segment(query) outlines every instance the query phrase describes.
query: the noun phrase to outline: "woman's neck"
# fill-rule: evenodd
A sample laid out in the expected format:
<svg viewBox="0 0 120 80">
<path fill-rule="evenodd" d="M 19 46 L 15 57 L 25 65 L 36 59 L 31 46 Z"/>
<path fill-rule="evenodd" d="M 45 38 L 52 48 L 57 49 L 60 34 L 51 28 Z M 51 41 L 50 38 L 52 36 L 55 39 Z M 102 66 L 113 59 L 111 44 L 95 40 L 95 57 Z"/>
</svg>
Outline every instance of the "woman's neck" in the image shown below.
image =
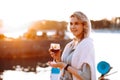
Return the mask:
<svg viewBox="0 0 120 80">
<path fill-rule="evenodd" d="M 82 34 L 76 37 L 77 42 L 78 41 L 81 41 L 84 37 L 84 35 Z"/>
</svg>

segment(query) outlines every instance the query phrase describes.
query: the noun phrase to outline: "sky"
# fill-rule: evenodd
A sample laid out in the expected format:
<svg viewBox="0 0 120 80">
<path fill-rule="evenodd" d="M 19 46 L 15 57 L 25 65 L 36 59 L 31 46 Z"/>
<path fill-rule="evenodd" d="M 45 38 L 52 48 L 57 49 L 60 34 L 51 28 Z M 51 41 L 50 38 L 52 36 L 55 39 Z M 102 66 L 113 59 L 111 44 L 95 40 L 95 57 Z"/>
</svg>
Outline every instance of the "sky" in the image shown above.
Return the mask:
<svg viewBox="0 0 120 80">
<path fill-rule="evenodd" d="M 85 13 L 89 18 L 89 19 L 98 20 L 105 18 L 111 19 L 113 17 L 120 17 L 120 13 L 119 8 L 120 6 L 118 0 L 0 0 L 0 18 L 3 22 L 3 26 L 5 30 L 5 32 L 13 32 L 13 29 L 18 32 L 19 31 L 25 31 L 23 30 L 27 29 L 31 22 L 38 20 L 42 20 L 45 19 L 50 20 L 67 21 L 69 20 L 69 16 L 72 12 L 77 11 L 81 11 Z"/>
</svg>

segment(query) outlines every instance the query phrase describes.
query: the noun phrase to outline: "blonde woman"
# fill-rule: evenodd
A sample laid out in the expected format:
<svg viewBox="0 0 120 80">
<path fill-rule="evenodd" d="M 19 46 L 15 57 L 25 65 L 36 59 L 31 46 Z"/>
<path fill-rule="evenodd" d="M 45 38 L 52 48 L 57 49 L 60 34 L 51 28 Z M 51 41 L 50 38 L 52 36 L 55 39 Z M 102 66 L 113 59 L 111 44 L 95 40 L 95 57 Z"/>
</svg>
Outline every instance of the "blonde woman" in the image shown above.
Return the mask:
<svg viewBox="0 0 120 80">
<path fill-rule="evenodd" d="M 71 15 L 70 16 L 70 30 L 75 37 L 72 41 L 67 44 L 64 49 L 62 54 L 61 56 L 61 51 L 55 52 L 57 53 L 50 51 L 52 50 L 49 50 L 50 54 L 54 59 L 55 61 L 56 59 L 56 63 L 49 62 L 49 64 L 51 67 L 60 68 L 60 75 L 58 80 L 96 80 L 95 65 L 95 58 L 94 54 L 95 54 L 94 50 L 94 46 L 92 38 L 90 36 L 91 28 L 91 24 L 89 20 L 85 14 L 79 11 L 76 12 L 75 12 Z"/>
</svg>

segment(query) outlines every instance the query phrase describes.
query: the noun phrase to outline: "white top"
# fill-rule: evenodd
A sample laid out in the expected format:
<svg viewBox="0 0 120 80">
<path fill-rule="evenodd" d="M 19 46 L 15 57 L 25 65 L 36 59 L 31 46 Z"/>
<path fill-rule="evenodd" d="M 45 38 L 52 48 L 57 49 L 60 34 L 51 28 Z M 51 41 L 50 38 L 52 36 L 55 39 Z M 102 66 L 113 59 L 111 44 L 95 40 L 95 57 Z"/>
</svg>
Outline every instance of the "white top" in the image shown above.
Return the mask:
<svg viewBox="0 0 120 80">
<path fill-rule="evenodd" d="M 75 48 L 71 58 L 73 58 L 69 61 L 71 62 L 67 61 L 69 62 L 67 63 L 71 63 L 71 66 L 79 70 L 81 70 L 81 69 L 83 66 L 83 64 L 88 64 L 90 66 L 91 74 L 91 80 L 96 80 L 96 76 L 95 65 L 95 53 L 94 49 L 93 40 L 92 39 L 88 37 L 88 38 L 83 39 L 82 41 L 77 44 L 78 45 L 73 48 Z M 74 40 L 70 42 L 66 45 L 61 58 L 62 60 L 63 62 L 65 58 L 69 55 L 71 50 L 71 46 L 75 44 L 75 41 Z M 73 80 L 78 80 L 73 74 L 72 78 L 73 76 Z"/>
</svg>

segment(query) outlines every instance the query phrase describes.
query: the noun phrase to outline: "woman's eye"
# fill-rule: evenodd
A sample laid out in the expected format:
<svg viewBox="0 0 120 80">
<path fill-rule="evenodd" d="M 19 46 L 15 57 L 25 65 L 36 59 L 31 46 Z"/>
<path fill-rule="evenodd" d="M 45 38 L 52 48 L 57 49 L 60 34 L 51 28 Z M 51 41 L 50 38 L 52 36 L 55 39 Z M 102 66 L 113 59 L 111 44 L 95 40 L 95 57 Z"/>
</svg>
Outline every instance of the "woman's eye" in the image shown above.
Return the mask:
<svg viewBox="0 0 120 80">
<path fill-rule="evenodd" d="M 70 25 L 73 25 L 72 21 L 71 23 L 70 21 Z"/>
<path fill-rule="evenodd" d="M 70 22 L 70 25 L 79 25 L 80 23 L 79 22 L 75 22 L 75 23 Z"/>
<path fill-rule="evenodd" d="M 75 25 L 78 25 L 80 23 L 76 22 L 75 21 Z"/>
<path fill-rule="evenodd" d="M 70 25 L 78 25 L 82 23 L 79 22 L 73 22 L 75 23 L 70 22 Z"/>
</svg>

